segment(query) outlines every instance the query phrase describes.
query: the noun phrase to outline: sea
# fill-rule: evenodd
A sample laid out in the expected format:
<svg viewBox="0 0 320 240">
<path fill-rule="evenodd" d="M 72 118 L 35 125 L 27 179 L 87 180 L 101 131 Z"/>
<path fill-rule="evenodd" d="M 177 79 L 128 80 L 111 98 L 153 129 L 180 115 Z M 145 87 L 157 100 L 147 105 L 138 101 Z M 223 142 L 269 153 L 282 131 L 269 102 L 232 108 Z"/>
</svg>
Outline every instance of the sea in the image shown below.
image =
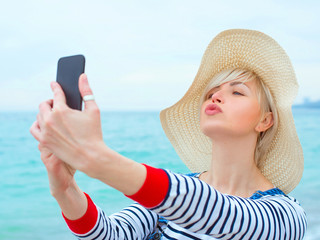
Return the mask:
<svg viewBox="0 0 320 240">
<path fill-rule="evenodd" d="M 56 240 L 75 239 L 63 220 L 59 206 L 50 194 L 46 170 L 41 161 L 36 142 L 28 131 L 30 127 L 36 118 L 37 112 L 0 112 L 0 240 L 30 239 L 34 240 L 41 239 Z M 181 161 L 163 132 L 159 118 L 159 112 L 102 112 L 101 115 L 104 140 L 107 145 L 121 154 L 136 161 L 180 173 L 188 173 L 189 171 Z M 306 211 L 308 220 L 308 229 L 304 239 L 320 239 L 320 108 L 293 108 L 293 114 L 299 138 L 304 151 L 305 165 L 303 177 L 300 184 L 289 194 L 297 199 Z M 76 172 L 76 180 L 81 189 L 89 194 L 97 205 L 104 210 L 107 215 L 119 211 L 133 202 L 128 199 L 121 193 L 94 179 L 80 172 Z"/>
</svg>

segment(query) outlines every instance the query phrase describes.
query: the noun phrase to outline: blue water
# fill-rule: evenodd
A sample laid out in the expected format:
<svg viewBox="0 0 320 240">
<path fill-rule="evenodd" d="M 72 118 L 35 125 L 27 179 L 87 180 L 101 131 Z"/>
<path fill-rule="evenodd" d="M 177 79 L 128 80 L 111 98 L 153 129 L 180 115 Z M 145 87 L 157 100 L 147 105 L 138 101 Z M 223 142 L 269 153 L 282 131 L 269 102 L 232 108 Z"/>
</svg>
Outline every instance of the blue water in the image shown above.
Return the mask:
<svg viewBox="0 0 320 240">
<path fill-rule="evenodd" d="M 50 194 L 48 186 L 46 171 L 40 159 L 40 155 L 37 149 L 37 143 L 29 133 L 29 128 L 35 119 L 36 113 L 28 112 L 6 113 L 0 112 L 0 226 L 0 239 L 60 239 L 74 239 L 63 221 L 59 207 Z M 168 168 L 176 172 L 189 172 L 180 160 L 162 130 L 157 112 L 133 112 L 127 113 L 104 112 L 102 116 L 102 125 L 105 141 L 110 147 L 124 155 L 139 162 L 143 162 L 156 167 Z M 307 213 L 309 226 L 307 234 L 305 239 L 320 239 L 320 208 L 319 204 L 320 194 L 320 109 L 312 109 L 294 108 L 293 112 L 297 130 L 304 151 L 305 161 L 305 171 L 301 182 L 298 186 L 290 195 L 296 197 L 303 206 Z M 90 194 L 94 201 L 108 214 L 120 210 L 132 202 L 120 193 L 103 184 L 96 180 L 92 179 L 81 173 L 76 173 L 76 179 L 82 190 Z"/>
</svg>

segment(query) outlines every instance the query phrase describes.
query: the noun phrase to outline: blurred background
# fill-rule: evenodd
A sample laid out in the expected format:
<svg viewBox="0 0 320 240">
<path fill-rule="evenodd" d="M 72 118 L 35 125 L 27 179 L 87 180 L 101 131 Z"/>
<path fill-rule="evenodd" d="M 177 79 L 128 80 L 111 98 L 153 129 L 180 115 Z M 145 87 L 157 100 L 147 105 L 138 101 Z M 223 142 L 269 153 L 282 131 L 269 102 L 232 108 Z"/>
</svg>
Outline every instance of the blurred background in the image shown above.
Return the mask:
<svg viewBox="0 0 320 240">
<path fill-rule="evenodd" d="M 189 1 L 166 0 L 160 1 L 112 1 L 108 0 L 86 1 L 42 1 L 38 0 L 22 1 L 1 1 L 0 28 L 0 64 L 1 68 L 0 125 L 0 239 L 74 239 L 64 223 L 58 205 L 50 195 L 45 168 L 41 162 L 36 142 L 29 133 L 29 128 L 36 117 L 38 104 L 52 97 L 49 83 L 56 80 L 57 60 L 63 56 L 82 54 L 86 56 L 86 71 L 97 102 L 102 111 L 102 120 L 105 142 L 114 149 L 135 160 L 179 172 L 188 172 L 174 151 L 162 130 L 158 115 L 160 110 L 173 104 L 180 99 L 190 86 L 197 72 L 203 54 L 210 41 L 223 30 L 234 28 L 244 28 L 262 31 L 272 37 L 285 49 L 293 63 L 300 87 L 293 109 L 296 126 L 305 156 L 305 171 L 301 183 L 291 194 L 299 200 L 307 212 L 309 228 L 305 239 L 319 239 L 320 211 L 318 201 L 320 197 L 320 141 L 318 137 L 320 133 L 320 79 L 319 75 L 320 63 L 320 1 L 238 1 L 234 0 L 218 1 L 207 0 Z M 128 205 L 130 201 L 117 192 L 79 172 L 76 177 L 81 188 L 90 194 L 95 202 L 109 214 Z"/>
<path fill-rule="evenodd" d="M 320 13 L 320 1 L 238 1 L 234 0 L 220 1 L 176 1 L 146 1 L 104 1 L 43 1 L 39 0 L 21 1 L 12 1 L 3 1 L 1 5 L 0 26 L 1 33 L 0 44 L 1 87 L 2 91 L 0 105 L 0 110 L 14 111 L 19 110 L 37 110 L 38 103 L 51 97 L 49 82 L 55 81 L 57 61 L 60 57 L 82 53 L 86 56 L 86 71 L 100 107 L 106 110 L 159 110 L 176 102 L 190 86 L 200 64 L 201 57 L 210 41 L 221 31 L 233 28 L 247 28 L 261 31 L 271 36 L 285 49 L 292 61 L 301 87 L 296 102 L 300 103 L 307 99 L 314 101 L 320 99 L 318 91 L 320 84 L 318 71 L 320 62 Z"/>
</svg>

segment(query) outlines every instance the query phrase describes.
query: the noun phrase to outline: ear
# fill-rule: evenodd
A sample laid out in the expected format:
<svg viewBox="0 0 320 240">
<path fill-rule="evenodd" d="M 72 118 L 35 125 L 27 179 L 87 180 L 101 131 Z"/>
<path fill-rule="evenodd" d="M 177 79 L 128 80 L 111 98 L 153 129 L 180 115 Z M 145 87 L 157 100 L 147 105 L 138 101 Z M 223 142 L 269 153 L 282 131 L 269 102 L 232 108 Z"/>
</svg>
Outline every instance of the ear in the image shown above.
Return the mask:
<svg viewBox="0 0 320 240">
<path fill-rule="evenodd" d="M 274 123 L 273 118 L 273 113 L 271 112 L 269 112 L 265 114 L 264 117 L 263 117 L 255 128 L 256 131 L 259 132 L 263 132 L 270 128 L 273 124 Z"/>
</svg>

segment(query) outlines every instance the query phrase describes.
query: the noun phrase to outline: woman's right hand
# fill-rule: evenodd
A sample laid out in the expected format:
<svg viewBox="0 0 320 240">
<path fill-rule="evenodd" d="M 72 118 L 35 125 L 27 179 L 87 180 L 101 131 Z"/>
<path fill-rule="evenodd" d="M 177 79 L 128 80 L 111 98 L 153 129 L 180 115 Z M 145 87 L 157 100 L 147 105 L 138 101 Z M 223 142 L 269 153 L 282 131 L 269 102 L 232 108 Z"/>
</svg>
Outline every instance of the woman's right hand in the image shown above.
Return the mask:
<svg viewBox="0 0 320 240">
<path fill-rule="evenodd" d="M 64 216 L 71 220 L 79 219 L 82 215 L 83 216 L 87 209 L 87 200 L 85 194 L 81 190 L 74 179 L 74 175 L 76 170 L 53 154 L 50 150 L 39 143 L 38 147 L 40 151 L 41 155 L 41 159 L 45 166 L 48 174 L 51 195 L 55 198 L 64 214 Z M 31 132 L 35 139 L 40 142 L 39 136 L 40 130 L 39 126 L 38 121 L 35 121 L 31 127 Z M 50 99 L 49 102 L 53 102 Z"/>
<path fill-rule="evenodd" d="M 66 163 L 62 161 L 58 158 L 46 148 L 45 148 L 40 143 L 38 147 L 41 153 L 41 159 L 45 166 L 48 174 L 50 189 L 50 191 L 53 197 L 58 197 L 58 196 L 63 194 L 71 188 L 74 188 L 75 184 L 74 175 L 76 171 L 76 170 Z"/>
<path fill-rule="evenodd" d="M 50 190 L 53 197 L 58 196 L 66 192 L 70 187 L 74 187 L 75 183 L 74 176 L 76 170 L 53 154 L 50 150 L 41 144 L 40 141 L 39 135 L 41 131 L 39 125 L 39 113 L 37 119 L 33 124 L 30 129 L 31 132 L 35 138 L 39 143 L 38 148 L 41 154 L 40 157 L 42 161 L 46 168 L 49 180 Z M 47 99 L 47 103 L 52 104 L 52 99 L 48 100 Z"/>
<path fill-rule="evenodd" d="M 76 183 L 74 176 L 76 170 L 69 165 L 58 158 L 46 148 L 45 148 L 40 143 L 38 147 L 41 153 L 41 159 L 45 166 L 47 170 L 49 181 L 51 195 L 55 198 L 64 214 L 64 216 L 71 220 L 77 219 L 81 217 L 86 212 L 87 208 L 87 201 L 85 196 Z"/>
</svg>

